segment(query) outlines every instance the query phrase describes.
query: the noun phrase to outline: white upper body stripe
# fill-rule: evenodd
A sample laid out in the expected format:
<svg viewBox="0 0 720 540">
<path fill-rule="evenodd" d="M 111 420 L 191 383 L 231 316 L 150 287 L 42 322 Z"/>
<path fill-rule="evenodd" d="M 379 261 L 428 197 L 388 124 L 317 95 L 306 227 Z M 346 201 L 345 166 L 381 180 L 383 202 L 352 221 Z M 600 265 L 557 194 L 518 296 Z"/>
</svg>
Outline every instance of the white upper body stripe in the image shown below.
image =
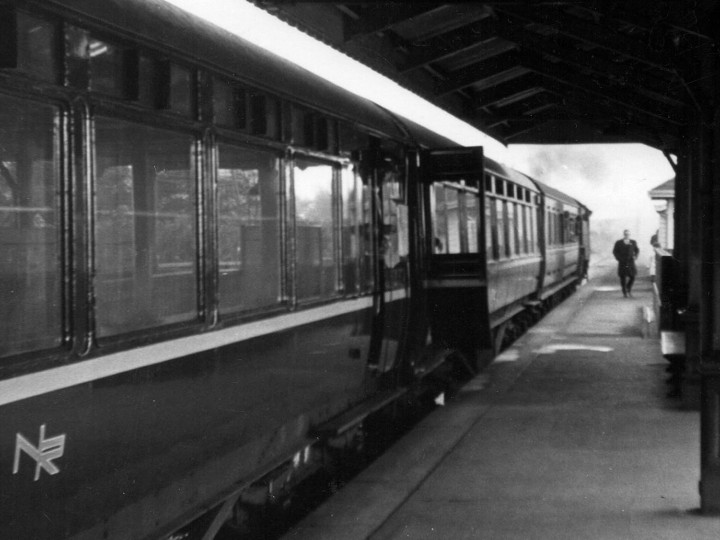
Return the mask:
<svg viewBox="0 0 720 540">
<path fill-rule="evenodd" d="M 96 358 L 0 381 L 0 406 L 76 385 L 86 383 L 174 359 L 262 336 L 310 323 L 373 307 L 373 297 L 363 297 L 291 313 L 219 330 L 140 347 L 130 350 L 118 352 Z M 405 297 L 404 290 L 399 296 L 397 291 L 393 291 L 391 300 L 395 301 Z M 386 293 L 386 300 L 390 299 Z"/>
</svg>

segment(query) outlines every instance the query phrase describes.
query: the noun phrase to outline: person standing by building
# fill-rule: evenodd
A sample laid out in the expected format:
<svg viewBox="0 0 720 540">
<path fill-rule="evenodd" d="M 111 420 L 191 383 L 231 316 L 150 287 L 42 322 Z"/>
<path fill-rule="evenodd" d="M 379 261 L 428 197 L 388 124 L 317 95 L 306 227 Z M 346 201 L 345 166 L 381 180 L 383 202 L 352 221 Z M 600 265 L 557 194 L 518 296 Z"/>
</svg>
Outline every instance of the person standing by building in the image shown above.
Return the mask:
<svg viewBox="0 0 720 540">
<path fill-rule="evenodd" d="M 649 270 L 651 281 L 655 282 L 656 270 L 656 250 L 661 247 L 659 240 L 659 229 L 651 236 L 650 243 L 653 248 L 650 255 L 649 262 Z"/>
<path fill-rule="evenodd" d="M 613 249 L 613 254 L 618 263 L 618 272 L 624 297 L 632 296 L 632 289 L 637 271 L 635 261 L 639 254 L 639 249 L 635 240 L 630 239 L 630 230 L 623 230 L 623 238 L 616 242 Z"/>
</svg>

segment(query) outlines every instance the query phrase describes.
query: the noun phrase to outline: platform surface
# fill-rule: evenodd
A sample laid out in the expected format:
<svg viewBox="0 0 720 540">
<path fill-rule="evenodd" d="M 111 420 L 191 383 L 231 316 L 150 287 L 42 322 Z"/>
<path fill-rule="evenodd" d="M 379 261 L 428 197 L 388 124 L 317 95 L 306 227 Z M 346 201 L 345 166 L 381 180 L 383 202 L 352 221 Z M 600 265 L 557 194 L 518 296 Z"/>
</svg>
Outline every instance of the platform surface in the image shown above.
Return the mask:
<svg viewBox="0 0 720 540">
<path fill-rule="evenodd" d="M 659 339 L 643 338 L 642 308 L 653 304 L 649 278 L 639 278 L 632 299 L 623 299 L 612 268 L 605 268 L 525 335 L 443 407 L 436 410 L 367 469 L 284 536 L 286 540 L 505 539 L 649 539 L 720 539 L 720 518 L 699 515 L 699 412 L 682 410 L 678 402 L 665 397 L 665 361 L 661 355 Z"/>
</svg>

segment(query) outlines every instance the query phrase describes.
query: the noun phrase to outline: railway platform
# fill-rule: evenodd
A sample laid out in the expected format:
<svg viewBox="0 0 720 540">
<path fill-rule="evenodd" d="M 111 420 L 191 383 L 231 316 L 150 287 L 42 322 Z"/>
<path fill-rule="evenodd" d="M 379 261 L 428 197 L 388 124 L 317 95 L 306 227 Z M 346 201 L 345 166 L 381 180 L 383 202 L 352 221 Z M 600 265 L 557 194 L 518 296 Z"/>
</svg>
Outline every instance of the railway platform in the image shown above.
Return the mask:
<svg viewBox="0 0 720 540">
<path fill-rule="evenodd" d="M 661 354 L 659 340 L 649 335 L 642 316 L 643 308 L 652 305 L 652 289 L 648 277 L 639 277 L 633 298 L 623 299 L 612 266 L 596 268 L 590 281 L 549 314 L 442 407 L 433 412 L 355 479 L 287 533 L 285 540 L 504 539 L 720 539 L 720 519 L 699 514 L 699 412 L 681 409 L 679 401 L 666 397 L 666 363 Z"/>
</svg>

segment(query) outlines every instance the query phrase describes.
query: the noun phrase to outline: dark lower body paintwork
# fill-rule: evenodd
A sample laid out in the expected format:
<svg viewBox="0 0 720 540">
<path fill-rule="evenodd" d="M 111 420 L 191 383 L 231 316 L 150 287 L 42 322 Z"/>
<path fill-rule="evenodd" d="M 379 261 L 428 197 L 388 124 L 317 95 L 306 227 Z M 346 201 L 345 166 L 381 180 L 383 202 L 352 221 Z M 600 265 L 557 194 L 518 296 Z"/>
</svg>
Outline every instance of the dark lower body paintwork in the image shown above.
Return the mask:
<svg viewBox="0 0 720 540">
<path fill-rule="evenodd" d="M 308 430 L 373 393 L 373 385 L 366 379 L 372 308 L 365 309 L 257 338 L 5 405 L 0 410 L 0 538 L 144 538 L 149 531 L 162 530 L 180 516 L 191 517 L 216 494 L 221 494 L 251 480 L 311 442 Z M 37 481 L 33 480 L 36 462 L 21 452 L 18 474 L 12 474 L 17 433 L 37 445 L 39 425 L 46 425 L 46 438 L 66 434 L 64 455 L 53 461 L 61 471 L 53 476 L 41 471 Z"/>
</svg>

